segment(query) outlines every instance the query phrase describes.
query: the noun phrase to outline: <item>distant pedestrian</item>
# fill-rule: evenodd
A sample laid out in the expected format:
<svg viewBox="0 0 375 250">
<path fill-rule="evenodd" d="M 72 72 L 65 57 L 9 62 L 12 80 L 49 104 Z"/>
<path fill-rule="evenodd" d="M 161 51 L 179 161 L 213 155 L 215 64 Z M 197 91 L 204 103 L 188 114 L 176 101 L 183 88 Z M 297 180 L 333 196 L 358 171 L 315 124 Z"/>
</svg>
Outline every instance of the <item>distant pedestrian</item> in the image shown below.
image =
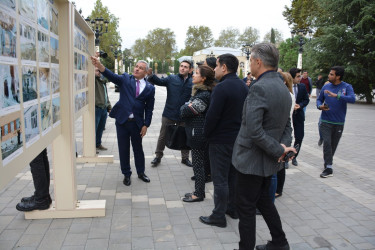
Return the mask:
<svg viewBox="0 0 375 250">
<path fill-rule="evenodd" d="M 328 78 L 330 83 L 324 85 L 322 89 L 316 104 L 318 109 L 322 110 L 321 117 L 320 132 L 323 139 L 323 148 L 324 170 L 319 177 L 325 178 L 333 176 L 333 157 L 343 132 L 347 108 L 347 103 L 355 103 L 355 96 L 352 85 L 343 81 L 344 72 L 345 72 L 344 68 L 340 66 L 335 66 L 331 68 Z"/>
</svg>

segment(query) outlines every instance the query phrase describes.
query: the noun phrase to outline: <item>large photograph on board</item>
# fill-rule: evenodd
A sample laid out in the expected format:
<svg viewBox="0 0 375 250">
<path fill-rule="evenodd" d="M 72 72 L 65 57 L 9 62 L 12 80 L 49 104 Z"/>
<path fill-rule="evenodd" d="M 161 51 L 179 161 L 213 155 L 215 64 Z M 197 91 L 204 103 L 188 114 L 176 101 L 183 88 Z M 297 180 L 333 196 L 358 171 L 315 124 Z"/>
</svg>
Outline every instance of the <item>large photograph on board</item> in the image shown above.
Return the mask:
<svg viewBox="0 0 375 250">
<path fill-rule="evenodd" d="M 47 1 L 45 0 L 37 0 L 37 21 L 39 25 L 40 25 L 47 30 L 49 30 L 49 6 Z"/>
<path fill-rule="evenodd" d="M 58 64 L 59 62 L 59 41 L 56 39 L 52 37 L 50 39 L 51 52 L 50 53 L 51 59 L 51 63 Z"/>
<path fill-rule="evenodd" d="M 55 34 L 58 35 L 58 11 L 53 7 L 51 7 L 50 16 L 50 31 Z"/>
<path fill-rule="evenodd" d="M 0 0 L 0 5 L 2 5 L 8 7 L 10 9 L 15 10 L 16 8 L 16 0 Z"/>
<path fill-rule="evenodd" d="M 22 136 L 20 117 L 20 113 L 16 115 L 19 117 L 9 122 L 7 122 L 0 124 L 1 136 L 0 134 L 1 142 L 1 151 L 3 163 L 3 165 L 13 158 L 18 153 L 16 152 L 21 153 L 23 145 Z"/>
<path fill-rule="evenodd" d="M 52 90 L 52 94 L 55 94 L 60 92 L 59 83 L 59 68 L 51 68 L 50 71 L 50 78 Z"/>
<path fill-rule="evenodd" d="M 36 32 L 35 28 L 29 25 L 24 23 L 20 23 L 20 39 L 21 55 L 21 59 L 25 60 L 36 61 Z"/>
<path fill-rule="evenodd" d="M 49 61 L 49 39 L 48 35 L 40 31 L 38 31 L 38 48 L 39 62 L 44 62 L 48 63 Z"/>
<path fill-rule="evenodd" d="M 38 104 L 37 104 L 35 105 L 34 105 L 24 109 L 24 113 L 25 131 L 25 140 L 26 144 L 30 144 L 35 141 L 39 138 L 39 131 L 38 112 Z"/>
<path fill-rule="evenodd" d="M 41 122 L 42 132 L 51 126 L 52 118 L 51 101 L 50 99 L 49 101 L 43 102 L 41 104 L 41 110 L 40 108 L 41 114 Z"/>
<path fill-rule="evenodd" d="M 53 98 L 52 101 L 52 118 L 53 124 L 55 124 L 60 121 L 60 97 L 56 97 L 58 98 Z"/>
<path fill-rule="evenodd" d="M 23 103 L 33 100 L 37 99 L 38 95 L 37 80 L 37 68 L 33 66 L 22 66 L 22 81 L 23 99 Z"/>
<path fill-rule="evenodd" d="M 39 94 L 40 92 L 40 98 L 47 96 L 50 94 L 50 82 L 49 77 L 50 69 L 48 68 L 39 68 L 39 83 L 40 89 Z"/>
<path fill-rule="evenodd" d="M 0 104 L 0 109 L 2 109 L 16 105 L 20 105 L 20 95 L 18 73 L 18 68 L 16 65 L 12 65 L 0 64 L 0 95 L 1 99 Z"/>
<path fill-rule="evenodd" d="M 1 8 L 0 9 L 0 56 L 4 57 L 15 58 L 16 58 L 17 54 L 16 53 L 16 41 L 17 36 L 16 32 L 17 30 L 16 23 L 16 19 L 8 14 L 5 9 Z"/>
<path fill-rule="evenodd" d="M 33 0 L 18 0 L 18 7 L 19 13 L 20 15 L 28 18 L 35 22 L 35 1 Z"/>
</svg>

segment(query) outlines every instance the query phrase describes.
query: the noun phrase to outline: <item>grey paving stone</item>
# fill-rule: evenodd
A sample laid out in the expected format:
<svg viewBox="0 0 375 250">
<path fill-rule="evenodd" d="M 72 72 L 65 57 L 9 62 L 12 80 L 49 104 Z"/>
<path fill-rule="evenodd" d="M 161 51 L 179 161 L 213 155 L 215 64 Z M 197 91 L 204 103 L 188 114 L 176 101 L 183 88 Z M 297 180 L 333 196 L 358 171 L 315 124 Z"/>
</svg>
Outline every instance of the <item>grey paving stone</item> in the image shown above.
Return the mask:
<svg viewBox="0 0 375 250">
<path fill-rule="evenodd" d="M 1 234 L 0 235 L 0 241 L 18 241 L 22 236 L 24 232 L 24 230 L 16 229 L 11 229 L 7 230 L 3 230 Z"/>
<path fill-rule="evenodd" d="M 63 246 L 85 246 L 88 238 L 88 234 L 82 233 L 68 233 L 63 243 Z"/>
<path fill-rule="evenodd" d="M 154 241 L 153 237 L 143 237 L 137 238 L 133 237 L 132 240 L 132 249 L 154 249 Z"/>
<path fill-rule="evenodd" d="M 45 235 L 38 248 L 41 249 L 56 249 L 56 250 L 60 249 L 63 243 L 65 238 L 68 231 L 67 229 L 50 229 Z"/>
<path fill-rule="evenodd" d="M 107 249 L 108 247 L 108 239 L 88 239 L 86 243 L 85 249 Z"/>
<path fill-rule="evenodd" d="M 20 239 L 16 244 L 16 247 L 37 247 L 40 243 L 44 236 L 44 234 L 23 234 L 23 235 Z"/>
<path fill-rule="evenodd" d="M 0 238 L 0 245 L 2 250 L 8 250 L 13 249 L 13 248 L 18 240 L 1 240 Z"/>
</svg>

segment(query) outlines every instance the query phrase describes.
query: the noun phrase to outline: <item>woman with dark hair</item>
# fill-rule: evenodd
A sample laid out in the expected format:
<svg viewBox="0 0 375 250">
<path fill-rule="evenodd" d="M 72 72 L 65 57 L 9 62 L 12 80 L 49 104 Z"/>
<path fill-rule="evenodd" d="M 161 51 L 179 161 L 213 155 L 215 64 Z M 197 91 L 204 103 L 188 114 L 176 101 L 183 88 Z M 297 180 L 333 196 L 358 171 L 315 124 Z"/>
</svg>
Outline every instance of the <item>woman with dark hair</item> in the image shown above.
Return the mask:
<svg viewBox="0 0 375 250">
<path fill-rule="evenodd" d="M 185 128 L 187 136 L 187 145 L 191 147 L 192 151 L 192 162 L 195 179 L 195 192 L 185 194 L 182 201 L 189 202 L 194 202 L 203 201 L 205 197 L 205 165 L 209 163 L 207 145 L 207 143 L 203 133 L 203 130 L 206 112 L 209 106 L 211 93 L 215 84 L 214 71 L 209 66 L 201 65 L 196 70 L 193 79 L 192 97 L 190 98 L 189 102 L 182 106 L 180 110 L 182 119 L 185 123 Z"/>
</svg>

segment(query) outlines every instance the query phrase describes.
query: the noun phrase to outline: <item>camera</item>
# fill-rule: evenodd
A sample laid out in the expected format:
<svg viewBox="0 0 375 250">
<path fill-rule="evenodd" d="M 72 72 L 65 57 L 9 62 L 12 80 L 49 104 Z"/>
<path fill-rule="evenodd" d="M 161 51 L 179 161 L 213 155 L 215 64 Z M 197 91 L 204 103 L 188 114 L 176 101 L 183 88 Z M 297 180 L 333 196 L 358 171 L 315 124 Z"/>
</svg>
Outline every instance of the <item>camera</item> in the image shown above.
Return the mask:
<svg viewBox="0 0 375 250">
<path fill-rule="evenodd" d="M 108 57 L 108 54 L 107 53 L 103 51 L 99 51 L 99 57 L 100 57 L 104 59 Z"/>
</svg>

